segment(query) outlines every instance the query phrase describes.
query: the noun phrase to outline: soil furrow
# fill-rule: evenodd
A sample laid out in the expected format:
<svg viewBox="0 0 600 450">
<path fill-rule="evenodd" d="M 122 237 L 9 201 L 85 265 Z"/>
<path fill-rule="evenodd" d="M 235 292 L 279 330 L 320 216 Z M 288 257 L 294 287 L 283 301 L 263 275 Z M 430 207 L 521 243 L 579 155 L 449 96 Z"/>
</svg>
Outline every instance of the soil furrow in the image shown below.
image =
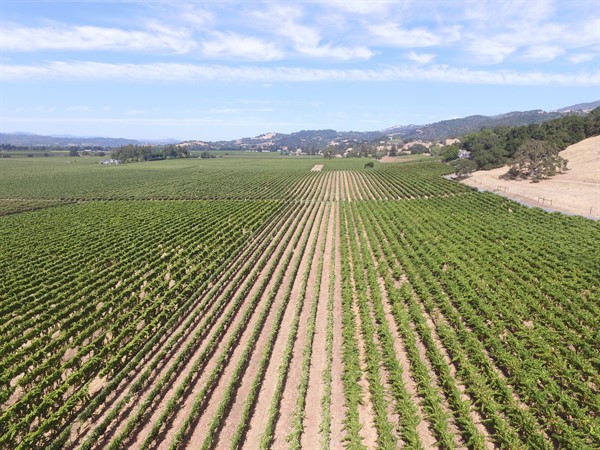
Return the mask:
<svg viewBox="0 0 600 450">
<path fill-rule="evenodd" d="M 218 377 L 217 384 L 211 387 L 212 392 L 205 410 L 198 420 L 210 420 L 211 416 L 209 410 L 211 411 L 218 406 L 220 398 L 219 394 L 223 388 L 223 384 L 230 380 L 227 375 L 235 370 L 235 364 L 255 326 L 259 319 L 258 311 L 263 309 L 268 303 L 269 292 L 275 288 L 276 277 L 272 276 L 269 282 L 255 305 L 249 305 L 252 309 L 252 314 L 242 333 L 233 349 L 229 350 L 227 365 Z M 190 414 L 197 394 L 201 392 L 210 378 L 219 358 L 227 349 L 230 334 L 228 331 L 225 338 L 221 340 L 216 350 L 211 357 L 199 377 L 194 383 L 194 387 L 178 410 L 169 427 L 158 449 L 166 449 Z M 252 303 L 252 299 L 257 295 L 260 284 L 258 280 L 265 279 L 273 266 L 273 274 L 286 268 L 279 265 L 286 259 L 282 256 L 279 260 L 276 252 L 257 278 L 249 293 L 245 297 L 245 301 Z M 204 435 L 200 441 L 195 431 L 202 429 L 196 425 L 188 442 L 193 446 L 197 447 L 198 442 L 202 442 Z M 302 216 L 303 221 L 314 212 L 309 208 L 299 205 L 299 207 L 304 209 Z M 292 247 L 294 241 L 290 241 L 284 252 L 296 252 Z M 238 315 L 235 322 L 228 329 L 234 331 L 242 315 Z M 271 315 L 276 307 L 272 304 L 270 310 Z M 295 229 L 290 229 L 289 232 L 293 233 Z M 282 241 L 278 245 L 278 247 L 286 241 Z M 261 348 L 257 344 L 255 348 Z"/>
<path fill-rule="evenodd" d="M 301 439 L 301 448 L 312 449 L 318 448 L 323 439 L 321 426 L 323 421 L 321 404 L 325 389 L 323 382 L 323 373 L 327 367 L 328 356 L 326 352 L 329 289 L 332 279 L 335 275 L 331 272 L 332 260 L 335 256 L 332 251 L 334 242 L 335 212 L 337 204 L 333 204 L 330 209 L 326 235 L 323 263 L 323 273 L 318 298 L 319 302 L 316 319 L 308 383 L 308 389 L 306 395 L 304 427 Z"/>
<path fill-rule="evenodd" d="M 288 306 L 284 316 L 281 328 L 283 332 L 279 334 L 268 365 L 264 380 L 265 380 L 261 387 L 256 406 L 255 412 L 251 418 L 245 443 L 244 448 L 254 449 L 260 441 L 263 433 L 267 425 L 267 421 L 269 416 L 268 412 L 275 394 L 275 387 L 282 358 L 284 353 L 291 324 L 293 320 L 297 302 L 304 300 L 300 299 L 301 289 L 301 281 L 305 272 L 310 269 L 310 261 L 308 261 L 305 254 L 301 261 L 297 277 L 285 285 L 291 287 L 291 292 Z M 322 218 L 322 204 L 321 206 L 321 215 L 318 220 L 312 222 L 309 237 L 309 243 L 317 238 L 319 226 L 314 225 L 319 223 Z M 279 295 L 283 296 L 285 291 L 280 291 Z"/>
<path fill-rule="evenodd" d="M 320 299 L 316 289 L 317 273 L 322 255 L 321 251 L 323 240 L 327 238 L 326 232 L 328 223 L 327 218 L 330 209 L 327 205 L 319 224 L 315 224 L 318 229 L 317 234 L 316 251 L 310 264 L 306 269 L 309 273 L 306 287 L 304 305 L 300 318 L 300 325 L 293 348 L 292 357 L 288 371 L 286 383 L 279 410 L 279 419 L 276 424 L 273 443 L 274 447 L 284 447 L 290 434 L 293 430 L 295 417 L 294 413 L 299 393 L 298 389 L 302 373 L 304 350 L 308 339 L 315 339 L 308 335 L 308 326 L 313 303 L 319 303 Z"/>
</svg>

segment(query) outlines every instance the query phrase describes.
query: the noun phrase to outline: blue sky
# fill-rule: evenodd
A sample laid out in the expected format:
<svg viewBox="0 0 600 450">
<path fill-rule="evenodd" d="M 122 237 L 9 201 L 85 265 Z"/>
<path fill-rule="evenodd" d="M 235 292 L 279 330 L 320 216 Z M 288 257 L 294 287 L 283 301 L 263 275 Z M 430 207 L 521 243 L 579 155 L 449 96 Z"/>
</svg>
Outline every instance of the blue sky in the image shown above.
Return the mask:
<svg viewBox="0 0 600 450">
<path fill-rule="evenodd" d="M 375 130 L 399 124 L 419 124 L 475 114 L 497 114 L 514 110 L 549 109 L 600 99 L 600 0 L 579 0 L 351 1 L 84 1 L 2 0 L 0 7 L 0 131 L 97 136 L 215 140 L 254 136 L 269 131 L 290 132 L 304 129 Z"/>
</svg>

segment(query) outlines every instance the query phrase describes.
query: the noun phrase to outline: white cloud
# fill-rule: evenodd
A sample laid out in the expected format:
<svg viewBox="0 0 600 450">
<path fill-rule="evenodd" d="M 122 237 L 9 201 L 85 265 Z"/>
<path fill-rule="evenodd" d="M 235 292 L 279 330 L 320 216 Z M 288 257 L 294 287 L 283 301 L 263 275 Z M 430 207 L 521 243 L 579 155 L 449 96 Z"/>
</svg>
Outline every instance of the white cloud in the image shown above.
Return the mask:
<svg viewBox="0 0 600 450">
<path fill-rule="evenodd" d="M 399 2 L 392 0 L 372 0 L 368 1 L 356 0 L 345 1 L 335 0 L 322 0 L 320 3 L 333 8 L 352 13 L 376 15 L 381 14 L 388 11 L 391 6 Z"/>
<path fill-rule="evenodd" d="M 256 82 L 260 83 L 337 81 L 342 82 L 371 82 L 402 81 L 505 85 L 546 85 L 595 86 L 600 83 L 600 73 L 565 74 L 542 72 L 518 72 L 506 70 L 491 71 L 436 65 L 424 67 L 406 66 L 395 66 L 382 69 L 363 70 L 357 69 L 315 69 L 295 67 L 276 67 L 205 65 L 166 63 L 144 64 L 113 64 L 90 62 L 52 62 L 33 66 L 4 65 L 1 75 L 3 81 L 16 81 L 36 79 L 105 80 L 132 82 L 181 82 L 196 83 L 216 81 L 221 82 Z"/>
<path fill-rule="evenodd" d="M 579 64 L 585 62 L 593 60 L 593 59 L 598 57 L 598 55 L 597 54 L 587 53 L 577 53 L 579 54 L 574 54 L 569 56 L 567 59 L 573 63 L 575 64 Z"/>
<path fill-rule="evenodd" d="M 369 31 L 380 40 L 382 44 L 406 48 L 417 47 L 425 47 L 439 45 L 442 43 L 441 37 L 423 28 L 404 29 L 395 23 L 390 22 L 382 24 L 369 26 Z"/>
<path fill-rule="evenodd" d="M 379 44 L 386 46 L 391 46 L 405 48 L 425 47 L 436 46 L 449 43 L 460 39 L 461 35 L 461 31 L 460 26 L 440 27 L 432 31 L 422 27 L 410 28 L 403 28 L 400 24 L 393 22 L 387 22 L 368 26 L 368 30 L 376 39 Z"/>
<path fill-rule="evenodd" d="M 91 108 L 87 106 L 79 105 L 75 105 L 73 106 L 69 106 L 64 109 L 68 112 L 90 112 L 91 110 Z"/>
<path fill-rule="evenodd" d="M 565 52 L 561 47 L 552 45 L 538 45 L 529 47 L 525 52 L 523 56 L 527 59 L 539 62 L 544 62 L 551 61 Z"/>
<path fill-rule="evenodd" d="M 126 30 L 115 28 L 107 28 L 92 26 L 73 26 L 61 24 L 37 28 L 26 27 L 10 24 L 3 24 L 0 30 L 0 48 L 5 51 L 71 50 L 86 51 L 98 50 L 131 51 L 168 50 L 180 54 L 187 53 L 195 47 L 195 43 L 187 31 L 173 29 L 156 22 L 151 22 L 148 31 Z"/>
<path fill-rule="evenodd" d="M 201 29 L 206 27 L 215 22 L 215 16 L 210 12 L 204 9 L 199 9 L 196 5 L 190 4 L 178 5 L 181 9 L 178 15 L 179 19 L 197 28 Z"/>
<path fill-rule="evenodd" d="M 419 54 L 413 51 L 410 51 L 406 56 L 411 60 L 416 62 L 420 64 L 427 64 L 431 62 L 437 56 L 434 54 L 424 54 L 426 53 Z"/>
<path fill-rule="evenodd" d="M 368 60 L 375 54 L 365 46 L 352 46 L 336 45 L 330 42 L 322 43 L 321 33 L 316 28 L 307 26 L 300 22 L 304 14 L 302 10 L 295 6 L 275 4 L 270 6 L 268 10 L 254 12 L 254 16 L 269 30 L 276 35 L 286 38 L 290 41 L 294 50 L 302 55 L 314 58 L 328 58 L 338 60 Z"/>
<path fill-rule="evenodd" d="M 239 58 L 256 61 L 266 61 L 275 60 L 283 58 L 284 54 L 276 45 L 251 36 L 242 36 L 236 33 L 227 33 L 215 32 L 213 40 L 207 40 L 201 43 L 201 47 L 202 51 L 205 56 L 216 57 Z"/>
<path fill-rule="evenodd" d="M 484 38 L 474 38 L 467 46 L 467 50 L 471 52 L 476 57 L 478 62 L 489 64 L 497 64 L 503 62 L 506 58 L 517 50 L 518 46 L 504 41 L 502 39 Z"/>
</svg>

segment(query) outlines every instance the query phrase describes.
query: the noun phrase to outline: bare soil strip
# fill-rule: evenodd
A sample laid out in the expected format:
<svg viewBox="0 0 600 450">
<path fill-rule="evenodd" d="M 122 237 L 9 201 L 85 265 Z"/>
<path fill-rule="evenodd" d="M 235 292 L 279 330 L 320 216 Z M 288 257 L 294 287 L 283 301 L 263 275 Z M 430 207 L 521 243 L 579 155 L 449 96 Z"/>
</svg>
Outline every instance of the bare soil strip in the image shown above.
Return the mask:
<svg viewBox="0 0 600 450">
<path fill-rule="evenodd" d="M 345 193 L 343 199 L 344 200 L 350 201 L 354 198 L 350 190 L 350 184 L 348 180 L 347 171 L 341 171 L 342 179 L 343 179 L 342 184 L 342 189 L 343 189 Z"/>
<path fill-rule="evenodd" d="M 347 171 L 347 174 L 349 182 L 353 195 L 352 199 L 355 200 L 363 200 L 363 196 L 358 184 L 356 178 L 355 172 L 351 171 Z"/>
<path fill-rule="evenodd" d="M 332 260 L 336 256 L 332 254 L 334 238 L 334 224 L 337 204 L 333 204 L 329 211 L 329 216 L 325 244 L 323 264 L 323 272 L 320 289 L 318 296 L 318 306 L 315 327 L 315 334 L 313 340 L 311 363 L 306 397 L 304 427 L 301 442 L 302 448 L 311 449 L 318 448 L 323 439 L 321 427 L 323 421 L 321 405 L 325 389 L 323 382 L 323 374 L 327 367 L 328 356 L 326 351 L 329 287 L 334 275 L 331 271 Z"/>
<path fill-rule="evenodd" d="M 92 418 L 80 425 L 78 431 L 71 437 L 72 441 L 68 444 L 68 448 L 76 447 L 84 441 L 108 416 L 111 412 L 112 405 L 118 405 L 120 401 L 125 401 L 127 395 L 131 395 L 130 399 L 120 407 L 121 411 L 116 419 L 123 425 L 134 409 L 135 404 L 142 404 L 150 391 L 150 385 L 146 383 L 145 388 L 133 395 L 127 387 L 137 382 L 144 372 L 144 367 L 157 355 L 160 348 L 171 337 L 181 333 L 180 341 L 175 344 L 174 349 L 165 356 L 165 360 L 158 363 L 154 373 L 150 377 L 148 383 L 163 376 L 170 367 L 168 361 L 175 359 L 191 341 L 194 335 L 194 328 L 198 326 L 201 318 L 212 311 L 212 307 L 210 307 L 194 321 L 187 320 L 183 321 L 166 335 L 130 373 L 133 377 L 126 377 L 121 384 L 114 389 L 114 394 L 108 397 L 101 410 L 97 411 Z M 238 265 L 243 268 L 245 264 L 244 260 L 248 258 L 248 251 L 253 251 L 257 243 L 263 241 L 272 231 L 274 227 L 267 227 L 253 239 L 233 262 L 228 266 L 226 270 Z M 232 281 L 223 278 L 212 287 L 207 295 L 213 292 L 220 292 L 219 296 L 223 294 L 225 283 Z M 116 423 L 108 431 L 102 433 L 105 439 L 119 430 Z M 291 221 L 290 216 L 283 215 L 278 220 L 286 222 Z M 199 299 L 198 305 L 202 304 Z"/>
<path fill-rule="evenodd" d="M 355 288 L 356 278 L 355 271 L 358 266 L 356 261 L 353 258 L 352 252 L 349 253 L 351 271 L 350 278 L 352 285 L 353 297 L 352 308 L 356 322 L 356 329 L 355 336 L 361 371 L 361 376 L 358 382 L 361 389 L 362 395 L 361 401 L 358 407 L 359 422 L 361 426 L 360 435 L 361 433 L 363 444 L 368 448 L 376 448 L 378 436 L 375 424 L 375 414 L 372 403 L 369 385 L 365 346 L 362 333 L 363 328 L 357 301 L 356 286 Z M 347 227 L 349 233 L 352 228 L 348 222 Z M 346 236 L 345 239 L 356 239 L 352 236 Z"/>
<path fill-rule="evenodd" d="M 258 402 L 256 406 L 255 413 L 252 417 L 244 448 L 254 449 L 260 440 L 267 425 L 267 421 L 269 416 L 268 411 L 271 406 L 273 397 L 275 394 L 276 381 L 278 378 L 278 374 L 287 342 L 291 324 L 294 318 L 297 303 L 304 300 L 300 298 L 301 286 L 303 275 L 310 270 L 310 263 L 307 259 L 308 254 L 306 252 L 301 261 L 297 277 L 288 284 L 286 284 L 291 290 L 290 300 L 284 316 L 281 328 L 282 332 L 278 336 L 265 376 L 265 381 L 262 386 L 258 398 Z M 322 218 L 322 208 L 320 208 L 320 217 L 311 223 L 310 227 L 309 246 L 318 238 L 320 226 L 320 222 Z M 289 415 L 293 413 L 293 405 L 292 410 L 285 413 Z M 286 293 L 281 290 L 281 297 Z"/>
<path fill-rule="evenodd" d="M 237 392 L 236 398 L 232 405 L 230 412 L 224 419 L 223 429 L 215 448 L 228 448 L 232 445 L 232 440 L 237 429 L 241 424 L 242 419 L 251 389 L 259 369 L 260 362 L 260 358 L 258 357 L 252 360 L 249 365 L 244 379 L 240 381 L 240 386 Z M 282 295 L 289 286 L 285 281 L 279 289 L 278 295 Z M 279 339 L 287 330 L 283 321 L 279 335 Z M 293 308 L 291 300 L 287 306 L 288 311 Z M 255 345 L 259 348 L 263 347 L 259 342 Z M 201 427 L 200 422 L 196 429 L 198 431 Z M 269 330 L 265 330 L 265 337 Z M 294 280 L 288 280 L 291 282 Z M 273 358 L 273 352 L 271 359 Z"/>
<path fill-rule="evenodd" d="M 269 333 L 272 329 L 275 314 L 283 298 L 278 293 L 282 290 L 274 285 L 276 277 L 272 277 L 266 289 L 261 296 L 259 303 L 233 351 L 228 357 L 228 363 L 224 370 L 220 373 L 212 395 L 210 397 L 197 423 L 192 431 L 187 443 L 190 448 L 198 448 L 203 442 L 206 437 L 205 431 L 215 411 L 221 403 L 222 394 L 232 380 L 231 376 L 236 368 L 237 362 L 248 345 L 252 346 L 255 351 L 263 348 Z M 268 299 L 272 290 L 277 289 L 278 294 L 269 309 L 269 313 L 259 335 L 258 340 L 253 342 L 249 339 L 253 334 L 256 325 L 259 319 L 258 311 L 268 306 Z M 181 425 L 188 416 L 187 405 L 191 408 L 193 401 L 191 395 L 190 398 L 173 423 L 173 433 L 179 429 Z M 305 214 L 310 214 L 302 229 L 295 232 L 306 233 L 315 217 L 316 212 L 313 208 L 306 210 Z M 282 264 L 285 258 L 272 262 L 276 267 L 275 273 L 287 269 Z M 200 393 L 201 387 L 206 383 L 202 375 L 198 381 L 196 391 Z M 294 248 L 291 241 L 286 250 L 296 255 L 300 249 Z M 290 281 L 290 275 L 285 275 L 282 285 L 287 285 Z M 260 357 L 251 357 L 250 363 L 258 364 Z M 172 441 L 169 432 L 162 443 L 168 443 Z M 210 363 L 205 372 L 213 371 Z M 158 448 L 168 448 L 162 445 Z M 211 363 L 217 358 L 211 359 Z M 263 278 L 266 274 L 258 278 Z M 250 374 L 245 378 L 250 378 Z"/>
<path fill-rule="evenodd" d="M 322 165 L 314 165 L 311 170 L 311 171 L 316 172 L 318 172 L 322 171 L 322 170 L 324 166 Z"/>
<path fill-rule="evenodd" d="M 279 417 L 275 429 L 273 447 L 286 447 L 287 438 L 293 432 L 295 417 L 294 413 L 299 393 L 298 389 L 302 374 L 304 351 L 307 340 L 314 338 L 308 335 L 308 326 L 313 303 L 319 303 L 320 299 L 315 289 L 317 278 L 322 245 L 323 241 L 328 237 L 326 233 L 328 222 L 325 218 L 329 213 L 329 204 L 319 222 L 314 224 L 314 228 L 318 228 L 316 246 L 316 251 L 310 264 L 306 269 L 309 273 L 306 288 L 304 306 L 300 318 L 300 325 L 293 348 L 292 357 L 287 376 L 285 387 L 279 409 Z M 311 360 L 318 356 L 312 355 Z"/>
<path fill-rule="evenodd" d="M 177 388 L 189 374 L 194 361 L 205 351 L 212 335 L 213 329 L 211 329 L 211 333 L 206 337 L 196 351 L 191 355 L 182 371 L 169 384 L 171 389 L 160 398 L 160 402 L 150 410 L 154 413 L 144 421 L 145 425 L 138 429 L 138 445 L 148 434 L 150 428 L 162 413 L 167 404 Z M 243 305 L 241 305 L 232 322 L 229 326 L 228 330 L 234 329 L 240 319 L 239 311 L 246 309 L 249 302 L 252 297 L 253 291 L 251 291 Z M 253 271 L 246 279 L 244 283 L 235 290 L 231 297 L 234 298 L 236 294 L 248 284 L 253 284 L 256 273 Z M 197 380 L 195 389 L 188 393 L 187 399 L 188 401 L 181 405 L 179 411 L 190 407 L 191 397 L 200 387 L 198 384 L 200 380 Z M 192 374 L 196 376 L 206 375 L 211 370 L 211 362 L 214 364 L 215 357 L 210 359 L 202 374 Z M 275 250 L 272 255 L 271 259 L 275 257 L 283 241 L 274 240 Z M 225 336 L 219 343 L 217 347 L 217 355 L 220 348 L 222 348 L 227 340 Z M 262 271 L 261 274 L 265 274 L 272 263 L 273 262 L 269 262 Z M 278 238 L 287 236 L 287 233 L 279 233 Z M 256 283 L 252 289 L 259 287 Z M 296 221 L 301 220 L 297 217 Z M 215 326 L 219 323 L 218 321 Z"/>
<path fill-rule="evenodd" d="M 331 448 L 341 448 L 345 438 L 344 421 L 346 410 L 344 397 L 342 375 L 343 375 L 342 348 L 342 300 L 341 293 L 342 289 L 341 282 L 341 257 L 340 248 L 341 242 L 340 229 L 338 225 L 335 235 L 335 257 L 333 311 L 333 339 L 331 377 L 331 405 L 330 409 L 331 415 Z M 340 224 L 340 203 L 335 203 L 335 223 Z"/>
</svg>

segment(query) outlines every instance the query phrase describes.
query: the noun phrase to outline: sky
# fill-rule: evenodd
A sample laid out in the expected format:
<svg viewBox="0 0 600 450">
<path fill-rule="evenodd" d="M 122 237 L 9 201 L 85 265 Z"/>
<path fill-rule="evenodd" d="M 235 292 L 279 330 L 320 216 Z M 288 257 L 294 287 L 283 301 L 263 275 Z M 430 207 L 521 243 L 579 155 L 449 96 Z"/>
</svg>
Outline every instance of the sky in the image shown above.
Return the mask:
<svg viewBox="0 0 600 450">
<path fill-rule="evenodd" d="M 57 1 L 1 0 L 0 5 L 0 132 L 29 132 L 39 134 L 121 137 L 138 139 L 227 140 L 273 132 L 287 133 L 307 129 L 335 129 L 341 131 L 375 131 L 396 125 L 423 124 L 476 114 L 491 115 L 520 110 L 548 110 L 600 99 L 600 0 L 554 0 L 274 1 Z"/>
</svg>

